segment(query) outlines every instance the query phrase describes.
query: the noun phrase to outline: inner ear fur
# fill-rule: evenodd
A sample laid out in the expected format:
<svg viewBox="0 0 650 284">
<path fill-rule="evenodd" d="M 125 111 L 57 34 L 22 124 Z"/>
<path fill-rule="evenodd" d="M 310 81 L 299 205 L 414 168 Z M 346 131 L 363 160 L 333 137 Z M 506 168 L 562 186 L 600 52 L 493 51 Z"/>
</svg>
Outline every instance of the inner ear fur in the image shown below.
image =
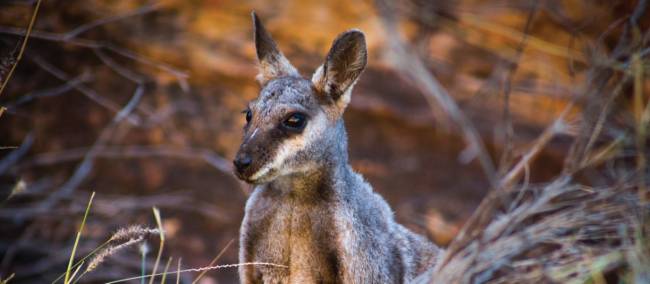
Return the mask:
<svg viewBox="0 0 650 284">
<path fill-rule="evenodd" d="M 323 65 L 319 67 L 312 77 L 312 81 L 318 92 L 322 95 L 328 96 L 333 102 L 343 102 L 343 108 L 349 102 L 351 90 L 365 68 L 367 64 L 367 49 L 364 35 L 360 30 L 352 29 L 341 34 L 335 39 Z"/>
</svg>

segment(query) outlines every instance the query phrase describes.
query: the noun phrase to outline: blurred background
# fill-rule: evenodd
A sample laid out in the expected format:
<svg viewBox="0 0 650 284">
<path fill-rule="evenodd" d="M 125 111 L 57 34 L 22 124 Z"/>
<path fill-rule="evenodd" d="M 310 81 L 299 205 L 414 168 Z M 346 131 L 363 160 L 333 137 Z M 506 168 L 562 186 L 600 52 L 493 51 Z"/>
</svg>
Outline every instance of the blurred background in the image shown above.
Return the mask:
<svg viewBox="0 0 650 284">
<path fill-rule="evenodd" d="M 245 120 L 241 112 L 259 91 L 250 12 L 255 9 L 290 61 L 308 78 L 321 62 L 337 34 L 353 27 L 365 31 L 369 49 L 369 66 L 356 86 L 345 119 L 349 135 L 351 163 L 392 206 L 399 222 L 442 245 L 447 245 L 490 188 L 490 174 L 478 160 L 476 148 L 468 147 L 460 126 L 447 116 L 448 109 L 436 103 L 413 77 L 401 46 L 440 82 L 479 134 L 497 175 L 512 166 L 513 161 L 573 100 L 577 104 L 568 115 L 568 122 L 582 107 L 575 97 L 590 85 L 589 70 L 610 52 L 623 32 L 620 23 L 639 10 L 637 1 L 576 0 L 572 1 L 467 0 L 343 1 L 256 1 L 202 0 L 183 1 L 43 0 L 24 54 L 0 98 L 0 105 L 4 107 L 0 120 L 0 279 L 15 273 L 12 283 L 49 283 L 64 271 L 91 192 L 97 192 L 76 253 L 85 256 L 119 229 L 135 224 L 156 228 L 151 207 L 160 209 L 167 238 L 162 260 L 182 258 L 182 267 L 205 267 L 217 256 L 216 264 L 237 263 L 238 231 L 250 186 L 240 183 L 230 171 L 230 162 L 238 148 Z M 37 0 L 0 0 L 0 77 L 4 82 L 17 56 Z M 571 130 L 548 143 L 527 172 L 527 182 L 545 182 L 560 172 L 571 141 Z M 86 274 L 81 282 L 102 282 L 139 274 L 141 262 L 137 245 L 109 257 L 101 268 Z M 201 283 L 231 283 L 237 281 L 236 268 L 209 271 Z M 151 238 L 147 265 L 152 265 L 159 240 Z M 641 33 L 648 30 L 650 16 L 637 18 Z M 650 90 L 650 82 L 643 80 L 643 89 Z"/>
</svg>

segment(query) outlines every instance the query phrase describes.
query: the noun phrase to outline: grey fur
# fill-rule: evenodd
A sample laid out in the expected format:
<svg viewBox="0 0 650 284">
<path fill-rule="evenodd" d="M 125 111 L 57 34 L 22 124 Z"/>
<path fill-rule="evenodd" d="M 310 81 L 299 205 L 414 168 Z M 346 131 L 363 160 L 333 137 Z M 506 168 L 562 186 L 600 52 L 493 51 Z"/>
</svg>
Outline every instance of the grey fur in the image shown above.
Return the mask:
<svg viewBox="0 0 650 284">
<path fill-rule="evenodd" d="M 323 67 L 318 70 L 312 82 L 295 74 L 266 77 L 258 99 L 249 105 L 253 117 L 246 127 L 243 142 L 236 158 L 249 157 L 252 161 L 250 166 L 236 173 L 240 178 L 257 186 L 247 202 L 240 233 L 240 262 L 267 262 L 284 265 L 289 268 L 265 266 L 242 266 L 239 271 L 241 283 L 406 283 L 435 264 L 439 249 L 423 237 L 413 233 L 395 222 L 392 211 L 382 197 L 372 191 L 372 187 L 348 165 L 347 136 L 341 115 L 346 107 L 353 86 L 366 65 L 366 53 L 365 40 L 361 32 L 354 30 L 342 34 L 335 41 Z M 304 113 L 308 119 L 304 130 L 296 133 L 281 128 L 281 123 L 294 112 Z M 261 22 L 254 16 L 256 29 L 260 31 Z"/>
</svg>

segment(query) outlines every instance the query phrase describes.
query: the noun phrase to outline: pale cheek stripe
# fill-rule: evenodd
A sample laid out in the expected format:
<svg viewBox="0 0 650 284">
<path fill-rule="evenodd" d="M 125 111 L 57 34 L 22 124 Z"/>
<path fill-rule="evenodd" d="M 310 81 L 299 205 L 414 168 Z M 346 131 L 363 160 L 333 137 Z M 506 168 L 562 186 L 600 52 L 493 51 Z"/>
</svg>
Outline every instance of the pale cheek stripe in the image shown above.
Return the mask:
<svg viewBox="0 0 650 284">
<path fill-rule="evenodd" d="M 253 139 L 256 134 L 258 130 L 258 128 L 256 128 L 253 132 L 249 138 L 249 139 Z"/>
<path fill-rule="evenodd" d="M 300 139 L 292 139 L 286 140 L 279 146 L 278 150 L 272 160 L 270 161 L 250 177 L 254 180 L 266 175 L 270 170 L 281 166 L 290 155 L 299 151 L 312 141 L 323 132 L 326 126 L 326 119 L 324 115 L 320 115 L 315 118 L 313 124 L 309 125 L 305 132 L 304 136 Z M 249 139 L 253 138 L 257 131 L 256 128 Z"/>
</svg>

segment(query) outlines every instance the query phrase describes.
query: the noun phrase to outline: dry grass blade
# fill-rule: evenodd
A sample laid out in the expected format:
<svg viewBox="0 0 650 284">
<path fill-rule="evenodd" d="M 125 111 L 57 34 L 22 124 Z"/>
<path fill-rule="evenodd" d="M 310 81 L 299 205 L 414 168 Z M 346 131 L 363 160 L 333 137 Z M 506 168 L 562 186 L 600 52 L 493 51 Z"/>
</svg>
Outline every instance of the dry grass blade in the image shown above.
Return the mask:
<svg viewBox="0 0 650 284">
<path fill-rule="evenodd" d="M 149 283 L 149 284 L 153 284 L 156 275 L 156 271 L 158 266 L 159 265 L 161 256 L 164 248 L 165 240 L 165 236 L 161 218 L 159 209 L 155 207 L 152 209 L 153 211 L 156 222 L 158 226 L 160 241 L 159 247 L 157 255 Z"/>
<path fill-rule="evenodd" d="M 116 241 L 126 240 L 130 239 L 137 238 L 152 234 L 160 234 L 159 229 L 144 228 L 139 225 L 133 225 L 126 228 L 120 228 L 117 232 L 113 234 L 109 240 L 109 242 Z"/>
<path fill-rule="evenodd" d="M 74 282 L 75 284 L 78 280 L 77 275 L 81 269 L 83 265 L 83 260 L 80 265 L 76 267 L 76 268 L 70 277 L 71 280 L 74 280 L 73 284 Z"/>
<path fill-rule="evenodd" d="M 234 268 L 242 266 L 267 266 L 271 267 L 287 269 L 289 266 L 272 263 L 262 262 L 249 262 L 245 263 L 241 263 L 221 265 L 197 268 L 194 268 L 168 272 L 168 274 L 175 274 L 191 272 L 199 272 L 229 268 Z M 105 284 L 110 284 L 119 283 L 150 277 L 160 276 L 164 273 L 160 273 L 156 274 L 153 274 L 134 277 L 121 279 L 113 281 L 108 282 Z"/>
<path fill-rule="evenodd" d="M 179 284 L 180 282 L 180 278 L 181 264 L 182 258 L 179 258 L 177 266 L 176 277 L 176 284 Z"/>
<path fill-rule="evenodd" d="M 163 284 L 165 283 L 167 274 L 168 274 L 169 267 L 171 263 L 172 259 L 172 257 L 170 257 L 167 262 L 165 266 L 165 268 L 162 274 L 161 282 L 159 283 Z"/>
<path fill-rule="evenodd" d="M 214 265 L 218 260 L 225 252 L 230 246 L 234 241 L 234 239 L 231 239 L 226 245 L 217 255 L 209 264 L 208 266 L 214 266 Z M 202 272 L 201 272 L 192 283 L 193 284 L 194 284 L 198 283 L 201 278 L 209 271 L 207 270 Z"/>
<path fill-rule="evenodd" d="M 93 272 L 99 265 L 105 261 L 105 259 L 123 249 L 133 245 L 139 243 L 144 240 L 144 235 L 133 238 L 127 241 L 118 245 L 110 246 L 96 254 L 93 258 L 89 263 L 84 273 Z"/>
<path fill-rule="evenodd" d="M 110 238 L 85 256 L 72 266 L 77 270 L 82 266 L 86 260 L 92 257 L 83 273 L 77 278 L 77 281 L 86 274 L 94 270 L 109 257 L 114 254 L 125 248 L 141 242 L 148 235 L 159 234 L 158 229 L 144 228 L 139 225 L 134 225 L 127 228 L 122 228 L 113 234 Z M 63 274 L 51 282 L 56 283 L 66 274 Z M 113 245 L 110 244 L 119 241 L 125 241 L 124 243 Z"/>
<path fill-rule="evenodd" d="M 10 280 L 12 280 L 15 276 L 15 274 L 13 273 L 11 274 L 5 279 L 0 279 L 0 284 L 8 284 Z"/>
<path fill-rule="evenodd" d="M 35 21 L 37 17 L 40 6 L 42 0 L 38 0 L 34 9 L 34 11 L 31 17 L 29 25 L 26 32 L 17 57 L 15 61 L 5 78 L 4 77 L 2 83 L 0 86 L 0 96 L 3 92 L 8 83 L 23 55 L 27 45 L 28 40 L 31 34 Z"/>
</svg>

